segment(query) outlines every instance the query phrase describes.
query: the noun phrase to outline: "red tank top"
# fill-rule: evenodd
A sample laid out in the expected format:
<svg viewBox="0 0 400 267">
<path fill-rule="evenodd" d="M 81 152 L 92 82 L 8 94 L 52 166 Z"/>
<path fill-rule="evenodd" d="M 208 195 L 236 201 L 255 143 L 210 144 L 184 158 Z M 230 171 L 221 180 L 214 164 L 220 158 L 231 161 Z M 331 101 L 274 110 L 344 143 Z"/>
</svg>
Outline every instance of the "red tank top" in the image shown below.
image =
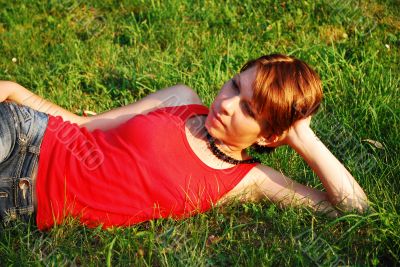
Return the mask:
<svg viewBox="0 0 400 267">
<path fill-rule="evenodd" d="M 162 108 L 144 115 L 137 115 L 115 128 L 107 131 L 97 130 L 90 132 L 84 127 L 80 128 L 75 124 L 65 122 L 59 117 L 50 116 L 48 125 L 42 143 L 37 180 L 37 227 L 43 230 L 61 222 L 67 216 L 78 217 L 83 224 L 90 226 L 126 226 L 152 219 L 170 217 L 179 219 L 200 212 L 204 212 L 214 205 L 221 197 L 235 187 L 255 164 L 240 164 L 231 168 L 220 170 L 209 167 L 198 158 L 189 145 L 185 133 L 185 123 L 188 118 L 195 115 L 205 115 L 209 112 L 206 107 L 199 105 Z"/>
</svg>

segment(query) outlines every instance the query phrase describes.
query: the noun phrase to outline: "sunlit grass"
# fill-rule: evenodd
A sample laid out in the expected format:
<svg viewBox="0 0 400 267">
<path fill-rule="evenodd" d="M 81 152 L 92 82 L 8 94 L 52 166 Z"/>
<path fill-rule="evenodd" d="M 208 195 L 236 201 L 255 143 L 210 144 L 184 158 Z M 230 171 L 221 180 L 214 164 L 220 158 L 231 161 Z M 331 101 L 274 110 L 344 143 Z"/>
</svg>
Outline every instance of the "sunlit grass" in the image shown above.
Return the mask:
<svg viewBox="0 0 400 267">
<path fill-rule="evenodd" d="M 42 96 L 76 113 L 89 109 L 98 112 L 130 103 L 152 92 L 177 83 L 183 83 L 195 89 L 206 104 L 210 104 L 219 89 L 248 59 L 275 52 L 290 54 L 305 60 L 315 67 L 323 80 L 325 96 L 321 112 L 314 117 L 312 125 L 320 138 L 349 169 L 365 190 L 371 202 L 372 210 L 366 215 L 351 214 L 335 219 L 317 215 L 306 209 L 281 209 L 270 203 L 237 203 L 180 221 L 166 219 L 144 223 L 130 228 L 106 230 L 85 228 L 72 219 L 44 234 L 33 225 L 14 225 L 0 231 L 0 265 L 144 265 L 168 266 L 239 265 L 261 266 L 300 265 L 392 265 L 400 262 L 400 202 L 399 117 L 399 77 L 400 15 L 398 1 L 249 1 L 180 1 L 165 1 L 23 1 L 19 4 L 3 3 L 0 13 L 0 79 L 16 81 Z M 318 179 L 299 156 L 288 148 L 280 148 L 274 154 L 261 156 L 263 162 L 310 186 L 323 188 Z M 365 139 L 381 142 L 384 148 L 378 148 Z"/>
</svg>

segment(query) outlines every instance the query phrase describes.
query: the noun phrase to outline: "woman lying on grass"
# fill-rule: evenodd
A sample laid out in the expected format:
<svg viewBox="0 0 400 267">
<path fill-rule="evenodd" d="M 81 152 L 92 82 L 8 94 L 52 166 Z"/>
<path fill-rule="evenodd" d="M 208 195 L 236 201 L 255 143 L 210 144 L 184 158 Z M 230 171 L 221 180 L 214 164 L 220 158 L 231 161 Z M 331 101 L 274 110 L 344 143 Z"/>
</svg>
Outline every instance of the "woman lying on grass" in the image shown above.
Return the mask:
<svg viewBox="0 0 400 267">
<path fill-rule="evenodd" d="M 354 210 L 363 211 L 367 206 L 366 195 L 352 176 L 315 135 L 310 126 L 311 117 L 316 111 L 322 99 L 321 83 L 316 73 L 305 63 L 292 57 L 275 54 L 258 58 L 245 64 L 240 73 L 225 83 L 209 109 L 204 106 L 195 92 L 182 84 L 158 91 L 135 103 L 90 117 L 78 116 L 40 98 L 16 83 L 10 82 L 0 82 L 0 136 L 0 181 L 1 219 L 6 222 L 16 219 L 27 220 L 35 212 L 37 226 L 42 230 L 61 223 L 66 216 L 78 218 L 84 224 L 90 226 L 126 226 L 157 218 L 183 218 L 199 212 L 204 212 L 214 205 L 233 198 L 252 200 L 264 198 L 283 205 L 303 205 L 335 215 L 337 210 Z M 249 147 L 267 151 L 282 145 L 288 145 L 300 154 L 318 176 L 326 191 L 320 191 L 300 184 L 252 158 L 246 152 Z"/>
</svg>

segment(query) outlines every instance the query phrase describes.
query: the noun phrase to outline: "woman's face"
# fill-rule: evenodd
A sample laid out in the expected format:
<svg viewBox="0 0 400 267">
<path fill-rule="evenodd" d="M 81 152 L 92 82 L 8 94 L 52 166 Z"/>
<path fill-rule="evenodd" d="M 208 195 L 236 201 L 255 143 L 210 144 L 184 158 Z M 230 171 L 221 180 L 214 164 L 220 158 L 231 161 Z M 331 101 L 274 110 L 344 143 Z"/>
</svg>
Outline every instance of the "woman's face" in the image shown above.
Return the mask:
<svg viewBox="0 0 400 267">
<path fill-rule="evenodd" d="M 210 108 L 210 111 L 205 122 L 205 126 L 210 135 L 228 145 L 232 148 L 237 148 L 237 150 L 241 150 L 250 146 L 256 142 L 261 136 L 261 128 L 259 123 L 255 117 L 255 111 L 252 102 L 253 91 L 252 84 L 256 77 L 256 68 L 254 67 L 236 75 L 230 80 L 225 83 Z"/>
</svg>

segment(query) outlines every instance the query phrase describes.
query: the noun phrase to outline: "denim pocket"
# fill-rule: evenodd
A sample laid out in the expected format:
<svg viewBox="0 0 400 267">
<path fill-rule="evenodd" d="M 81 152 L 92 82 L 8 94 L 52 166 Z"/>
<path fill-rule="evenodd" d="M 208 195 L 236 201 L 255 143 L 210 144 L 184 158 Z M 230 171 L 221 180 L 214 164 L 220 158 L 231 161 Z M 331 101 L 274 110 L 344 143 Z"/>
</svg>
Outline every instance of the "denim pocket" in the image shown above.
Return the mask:
<svg viewBox="0 0 400 267">
<path fill-rule="evenodd" d="M 8 222 L 7 218 L 10 213 L 10 208 L 11 210 L 14 206 L 13 195 L 14 193 L 12 189 L 13 185 L 13 180 L 10 178 L 4 177 L 0 177 L 0 219 Z"/>
<path fill-rule="evenodd" d="M 32 202 L 33 201 L 32 190 L 32 182 L 31 178 L 27 177 L 19 178 L 10 178 L 0 177 L 0 217 L 1 221 L 8 222 L 16 219 L 18 217 L 23 218 L 31 215 L 34 210 Z"/>
</svg>

